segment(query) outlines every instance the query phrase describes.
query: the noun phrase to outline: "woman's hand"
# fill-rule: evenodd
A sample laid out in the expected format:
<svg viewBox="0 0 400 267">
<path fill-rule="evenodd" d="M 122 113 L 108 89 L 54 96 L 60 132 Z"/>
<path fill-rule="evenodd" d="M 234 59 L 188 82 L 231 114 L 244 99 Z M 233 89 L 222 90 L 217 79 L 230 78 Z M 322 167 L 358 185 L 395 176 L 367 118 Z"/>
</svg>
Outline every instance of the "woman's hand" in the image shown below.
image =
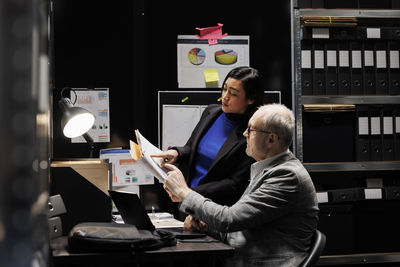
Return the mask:
<svg viewBox="0 0 400 267">
<path fill-rule="evenodd" d="M 167 174 L 167 176 L 164 183 L 164 187 L 172 200 L 173 202 L 181 201 L 184 199 L 191 190 L 187 185 L 184 177 L 182 173 L 176 166 L 169 164 L 165 164 L 165 167 L 170 170 Z"/>
<path fill-rule="evenodd" d="M 155 155 L 150 155 L 151 157 L 155 157 L 162 158 L 161 165 L 161 167 L 165 167 L 165 163 L 173 164 L 177 159 L 178 157 L 178 153 L 176 150 L 172 149 L 165 151 L 162 152 L 162 153 Z"/>
</svg>

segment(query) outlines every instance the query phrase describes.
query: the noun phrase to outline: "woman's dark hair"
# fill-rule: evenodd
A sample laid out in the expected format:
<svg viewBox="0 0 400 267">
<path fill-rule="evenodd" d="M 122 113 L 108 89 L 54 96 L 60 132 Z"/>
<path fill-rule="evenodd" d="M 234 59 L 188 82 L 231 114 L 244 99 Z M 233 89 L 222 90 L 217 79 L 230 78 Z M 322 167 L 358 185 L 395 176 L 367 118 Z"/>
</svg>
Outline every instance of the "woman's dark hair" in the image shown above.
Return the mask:
<svg viewBox="0 0 400 267">
<path fill-rule="evenodd" d="M 231 70 L 226 76 L 223 82 L 222 87 L 223 87 L 225 83 L 228 78 L 233 78 L 241 81 L 244 89 L 246 93 L 246 98 L 251 100 L 255 100 L 253 104 L 249 106 L 246 112 L 251 114 L 255 111 L 257 107 L 263 105 L 264 99 L 264 93 L 262 87 L 261 77 L 258 71 L 251 67 L 245 66 L 240 66 L 242 67 L 237 67 Z"/>
</svg>

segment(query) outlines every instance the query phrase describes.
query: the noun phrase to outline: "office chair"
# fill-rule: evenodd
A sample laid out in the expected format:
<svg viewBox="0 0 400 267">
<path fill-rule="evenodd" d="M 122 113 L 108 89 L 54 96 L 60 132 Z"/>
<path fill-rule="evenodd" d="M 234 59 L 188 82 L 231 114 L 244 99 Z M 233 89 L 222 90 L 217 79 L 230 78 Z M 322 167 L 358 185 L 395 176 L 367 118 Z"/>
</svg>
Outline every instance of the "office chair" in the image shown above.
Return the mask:
<svg viewBox="0 0 400 267">
<path fill-rule="evenodd" d="M 325 235 L 318 230 L 316 230 L 313 236 L 313 238 L 312 245 L 310 249 L 309 254 L 299 267 L 305 267 L 314 266 L 317 262 L 321 254 L 324 249 L 326 241 L 326 239 Z"/>
</svg>

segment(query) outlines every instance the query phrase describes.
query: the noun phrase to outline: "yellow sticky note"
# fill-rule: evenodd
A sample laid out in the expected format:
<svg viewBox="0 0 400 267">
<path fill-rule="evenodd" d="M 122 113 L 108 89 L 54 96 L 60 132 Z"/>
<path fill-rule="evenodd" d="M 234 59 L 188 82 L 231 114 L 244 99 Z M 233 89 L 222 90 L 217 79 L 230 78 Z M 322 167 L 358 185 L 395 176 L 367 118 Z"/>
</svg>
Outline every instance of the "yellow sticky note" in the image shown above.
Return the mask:
<svg viewBox="0 0 400 267">
<path fill-rule="evenodd" d="M 208 70 L 204 70 L 204 75 L 205 79 L 206 87 L 218 87 L 219 78 L 217 69 L 206 69 Z"/>
</svg>

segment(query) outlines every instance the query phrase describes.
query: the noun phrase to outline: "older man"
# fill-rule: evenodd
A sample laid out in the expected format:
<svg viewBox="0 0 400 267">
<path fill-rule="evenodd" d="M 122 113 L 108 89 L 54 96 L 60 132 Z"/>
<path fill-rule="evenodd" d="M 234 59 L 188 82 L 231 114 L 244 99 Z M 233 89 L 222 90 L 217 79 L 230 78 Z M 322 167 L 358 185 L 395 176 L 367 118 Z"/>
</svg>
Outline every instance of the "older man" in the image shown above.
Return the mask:
<svg viewBox="0 0 400 267">
<path fill-rule="evenodd" d="M 310 247 L 313 234 L 317 226 L 318 214 L 318 207 L 315 189 L 308 173 L 301 163 L 288 149 L 291 143 L 294 125 L 293 113 L 282 104 L 271 104 L 260 107 L 254 114 L 250 120 L 247 130 L 243 133 L 247 140 L 246 153 L 257 161 L 251 167 L 250 183 L 241 198 L 231 207 L 219 205 L 193 191 L 186 185 L 185 180 L 178 168 L 169 164 L 165 165 L 170 169 L 164 186 L 173 201 L 181 201 L 180 210 L 194 217 L 193 226 L 197 222 L 197 229 L 206 224 L 209 233 L 220 238 L 235 248 L 235 256 L 227 261 L 225 266 L 297 266 L 304 260 Z"/>
</svg>

